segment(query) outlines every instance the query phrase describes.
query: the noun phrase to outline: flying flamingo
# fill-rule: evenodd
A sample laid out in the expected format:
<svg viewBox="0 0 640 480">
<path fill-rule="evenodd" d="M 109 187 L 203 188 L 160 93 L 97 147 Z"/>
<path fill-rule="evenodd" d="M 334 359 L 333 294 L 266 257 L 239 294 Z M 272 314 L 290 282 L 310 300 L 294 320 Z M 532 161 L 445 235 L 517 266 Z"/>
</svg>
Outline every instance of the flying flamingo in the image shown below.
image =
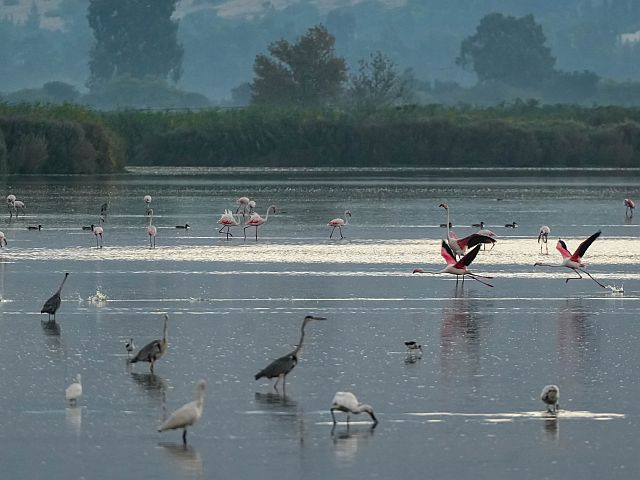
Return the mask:
<svg viewBox="0 0 640 480">
<path fill-rule="evenodd" d="M 237 226 L 241 223 L 234 216 L 231 210 L 225 208 L 225 211 L 217 222 L 218 224 L 222 225 L 221 230 L 220 228 L 219 233 L 226 233 L 226 237 L 228 241 L 230 236 L 234 236 L 230 232 L 230 228 L 233 226 Z M 226 232 L 222 232 L 226 228 Z"/>
<path fill-rule="evenodd" d="M 631 218 L 633 217 L 633 211 L 635 207 L 635 203 L 632 199 L 628 198 L 624 198 L 624 204 L 626 207 L 625 216 Z"/>
<path fill-rule="evenodd" d="M 103 235 L 104 231 L 102 227 L 100 226 L 94 226 L 92 232 L 96 238 L 96 248 L 102 248 L 103 244 Z"/>
<path fill-rule="evenodd" d="M 347 227 L 349 219 L 352 215 L 350 210 L 346 210 L 344 213 L 345 219 L 339 218 L 335 218 L 329 221 L 327 225 L 333 227 L 330 236 L 330 240 L 334 232 L 338 227 L 341 239 L 344 239 L 342 232 L 342 227 Z"/>
<path fill-rule="evenodd" d="M 579 277 L 570 277 L 565 279 L 565 283 L 572 279 L 582 279 L 580 272 L 584 273 L 592 279 L 596 283 L 603 288 L 607 288 L 593 277 L 584 269 L 585 265 L 582 261 L 582 258 L 591 244 L 601 235 L 601 231 L 599 230 L 581 243 L 573 254 L 568 250 L 566 244 L 563 240 L 559 239 L 555 248 L 560 252 L 564 259 L 560 265 L 553 265 L 536 262 L 533 266 L 545 266 L 557 268 L 560 267 L 565 267 L 574 271 Z"/>
<path fill-rule="evenodd" d="M 258 238 L 258 227 L 262 225 L 267 222 L 269 215 L 272 209 L 274 214 L 276 213 L 276 207 L 272 204 L 268 209 L 266 214 L 264 218 L 259 215 L 258 213 L 254 212 L 245 224 L 244 229 L 244 237 L 246 241 L 246 229 L 250 227 L 255 227 L 256 231 L 255 232 L 256 238 L 256 242 Z"/>
<path fill-rule="evenodd" d="M 476 233 L 460 239 L 458 239 L 455 233 L 450 230 L 450 213 L 448 204 L 442 203 L 438 206 L 445 209 L 447 213 L 447 241 L 454 253 L 454 258 L 457 256 L 463 256 L 466 252 L 468 248 L 472 248 L 477 245 L 484 244 L 495 244 L 497 240 L 490 236 L 482 234 Z"/>
<path fill-rule="evenodd" d="M 542 245 L 544 244 L 546 248 L 546 254 L 548 254 L 548 236 L 550 233 L 550 227 L 544 225 L 540 227 L 540 229 L 538 238 L 538 242 L 540 245 L 540 253 L 542 253 Z"/>
<path fill-rule="evenodd" d="M 463 283 L 464 285 L 464 277 L 467 275 L 481 283 L 492 288 L 494 286 L 477 278 L 477 277 L 491 279 L 492 277 L 479 275 L 471 273 L 467 268 L 473 261 L 477 255 L 480 248 L 479 244 L 476 246 L 459 260 L 456 260 L 454 252 L 448 244 L 442 239 L 441 254 L 448 266 L 437 272 L 427 272 L 420 268 L 414 269 L 413 273 L 427 273 L 434 274 L 447 273 L 456 275 L 456 285 L 458 282 L 459 276 L 462 275 Z"/>
<path fill-rule="evenodd" d="M 7 242 L 5 234 L 1 231 L 0 232 L 0 248 L 2 248 L 4 243 L 4 246 L 7 246 Z"/>
<path fill-rule="evenodd" d="M 150 248 L 155 248 L 155 240 L 157 232 L 157 230 L 156 226 L 152 225 L 153 218 L 152 214 L 149 218 L 149 224 L 147 228 L 147 233 L 149 236 Z"/>
</svg>

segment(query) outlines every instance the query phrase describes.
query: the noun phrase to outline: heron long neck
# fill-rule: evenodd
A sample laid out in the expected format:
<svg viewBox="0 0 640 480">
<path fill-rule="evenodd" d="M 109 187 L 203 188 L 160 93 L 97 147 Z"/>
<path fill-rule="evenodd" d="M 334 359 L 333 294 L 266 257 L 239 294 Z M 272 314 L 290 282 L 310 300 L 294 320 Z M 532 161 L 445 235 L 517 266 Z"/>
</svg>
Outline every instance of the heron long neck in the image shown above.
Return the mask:
<svg viewBox="0 0 640 480">
<path fill-rule="evenodd" d="M 306 318 L 303 322 L 301 328 L 301 335 L 298 344 L 296 348 L 292 353 L 293 356 L 297 355 L 300 350 L 301 350 L 305 333 L 305 329 L 309 319 Z"/>
<path fill-rule="evenodd" d="M 64 283 L 65 283 L 68 276 L 69 275 L 65 275 L 65 276 L 59 287 L 59 290 L 58 288 L 57 292 L 59 295 L 63 287 Z"/>
<path fill-rule="evenodd" d="M 163 332 L 163 343 L 167 344 L 166 343 L 167 341 L 168 325 L 168 318 L 165 316 Z"/>
</svg>

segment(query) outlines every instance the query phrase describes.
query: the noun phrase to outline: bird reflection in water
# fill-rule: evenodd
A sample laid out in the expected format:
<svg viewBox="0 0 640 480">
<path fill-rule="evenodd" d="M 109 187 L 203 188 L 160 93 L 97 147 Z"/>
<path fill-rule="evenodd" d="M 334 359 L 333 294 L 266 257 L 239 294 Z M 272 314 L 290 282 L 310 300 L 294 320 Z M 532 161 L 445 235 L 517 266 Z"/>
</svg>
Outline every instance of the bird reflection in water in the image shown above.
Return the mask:
<svg viewBox="0 0 640 480">
<path fill-rule="evenodd" d="M 166 399 L 167 386 L 166 381 L 157 375 L 152 373 L 146 373 L 130 372 L 131 377 L 142 389 L 148 396 L 152 400 L 161 404 L 162 412 L 162 418 L 163 422 L 167 418 Z"/>
<path fill-rule="evenodd" d="M 491 302 L 483 301 L 466 297 L 463 289 L 455 289 L 456 296 L 443 310 L 443 316 L 440 333 L 440 348 L 442 373 L 446 379 L 462 366 L 468 368 L 470 377 L 475 378 L 480 374 L 480 363 L 482 356 L 482 342 L 481 333 L 489 322 L 490 318 L 485 312 L 491 308 Z"/>
<path fill-rule="evenodd" d="M 585 379 L 592 371 L 591 367 L 593 363 L 597 363 L 598 348 L 597 348 L 595 335 L 597 330 L 590 320 L 590 311 L 583 303 L 583 299 L 567 299 L 558 309 L 557 334 L 557 353 L 556 357 L 558 365 L 562 366 L 562 371 L 568 374 L 574 373 L 578 374 L 580 379 Z"/>
<path fill-rule="evenodd" d="M 354 459 L 359 449 L 363 447 L 373 435 L 376 425 L 348 425 L 343 429 L 338 429 L 335 424 L 331 430 L 331 436 L 333 441 L 334 451 L 337 458 L 350 461 Z"/>
<path fill-rule="evenodd" d="M 191 478 L 204 478 L 204 472 L 203 463 L 200 454 L 193 446 L 180 443 L 159 443 L 159 446 L 162 447 L 167 454 L 171 462 L 177 466 L 181 473 Z"/>
<path fill-rule="evenodd" d="M 285 430 L 288 435 L 298 436 L 301 447 L 304 443 L 304 414 L 297 401 L 286 395 L 272 392 L 267 393 L 255 392 L 255 403 L 270 413 L 269 417 L 273 420 L 277 428 Z"/>
<path fill-rule="evenodd" d="M 67 426 L 77 435 L 79 436 L 81 432 L 82 416 L 82 407 L 74 406 L 65 408 L 65 418 Z"/>
<path fill-rule="evenodd" d="M 550 416 L 545 418 L 543 422 L 544 432 L 548 438 L 555 441 L 559 440 L 559 422 L 557 416 Z"/>
</svg>

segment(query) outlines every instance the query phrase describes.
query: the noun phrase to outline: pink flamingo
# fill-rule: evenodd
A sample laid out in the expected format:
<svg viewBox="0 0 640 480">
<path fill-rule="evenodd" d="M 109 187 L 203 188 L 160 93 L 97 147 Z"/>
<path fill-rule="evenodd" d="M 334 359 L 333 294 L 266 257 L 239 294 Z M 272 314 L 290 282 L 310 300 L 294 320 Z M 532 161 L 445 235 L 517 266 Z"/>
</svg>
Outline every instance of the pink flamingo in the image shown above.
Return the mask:
<svg viewBox="0 0 640 480">
<path fill-rule="evenodd" d="M 223 231 L 226 227 L 226 235 L 227 241 L 230 236 L 234 236 L 230 233 L 230 228 L 233 226 L 238 226 L 240 222 L 234 216 L 231 210 L 225 209 L 225 211 L 217 222 L 217 223 L 222 225 L 221 230 L 220 228 L 219 233 L 225 233 Z"/>
<path fill-rule="evenodd" d="M 150 216 L 149 219 L 149 224 L 147 228 L 147 233 L 149 236 L 150 248 L 155 248 L 155 240 L 157 232 L 157 227 L 152 225 L 153 217 L 154 216 Z"/>
<path fill-rule="evenodd" d="M 250 227 L 255 227 L 256 231 L 256 242 L 258 238 L 258 227 L 262 225 L 267 222 L 269 215 L 272 209 L 274 214 L 276 213 L 276 207 L 272 204 L 268 209 L 266 214 L 264 218 L 259 215 L 259 214 L 254 212 L 245 224 L 244 229 L 244 237 L 246 241 L 246 229 Z"/>
<path fill-rule="evenodd" d="M 447 213 L 447 241 L 456 256 L 463 256 L 466 252 L 468 248 L 472 248 L 477 245 L 484 244 L 491 244 L 493 245 L 498 241 L 490 236 L 478 233 L 472 234 L 459 240 L 455 233 L 450 230 L 450 214 L 448 204 L 442 203 L 438 206 L 445 209 Z"/>
<path fill-rule="evenodd" d="M 5 234 L 1 231 L 0 232 L 0 248 L 2 248 L 4 243 L 4 246 L 7 246 L 7 242 Z"/>
<path fill-rule="evenodd" d="M 247 213 L 252 214 L 253 214 L 256 208 L 256 201 L 252 200 L 251 199 L 248 203 L 249 212 Z"/>
<path fill-rule="evenodd" d="M 634 217 L 633 216 L 633 211 L 635 207 L 635 203 L 632 199 L 628 198 L 624 198 L 624 204 L 626 207 L 625 216 L 627 216 L 630 218 Z"/>
<path fill-rule="evenodd" d="M 339 230 L 341 240 L 344 238 L 342 232 L 342 227 L 347 227 L 349 219 L 352 215 L 349 209 L 344 212 L 345 219 L 339 218 L 335 218 L 329 221 L 327 225 L 333 228 L 330 235 L 330 240 L 334 232 L 337 227 Z"/>
<path fill-rule="evenodd" d="M 248 197 L 244 196 L 239 198 L 236 202 L 239 205 L 235 213 L 236 213 L 237 215 L 242 207 L 242 214 L 244 215 L 246 212 L 247 207 L 249 204 L 250 200 Z"/>
<path fill-rule="evenodd" d="M 548 236 L 550 233 L 550 227 L 544 225 L 540 227 L 540 229 L 538 238 L 538 242 L 540 245 L 540 253 L 542 253 L 542 245 L 544 244 L 546 248 L 546 253 L 548 256 Z"/>
<path fill-rule="evenodd" d="M 565 283 L 572 279 L 582 279 L 580 272 L 584 273 L 592 279 L 596 283 L 603 288 L 607 288 L 593 277 L 584 269 L 585 265 L 582 261 L 582 258 L 591 244 L 601 235 L 601 231 L 599 230 L 581 243 L 573 254 L 568 250 L 566 244 L 563 240 L 559 239 L 556 248 L 564 258 L 563 262 L 559 265 L 555 265 L 545 264 L 541 262 L 536 262 L 533 266 L 545 266 L 557 268 L 564 267 L 571 269 L 579 276 L 565 279 Z"/>
<path fill-rule="evenodd" d="M 456 275 L 456 284 L 458 284 L 459 275 L 462 275 L 462 283 L 464 286 L 464 279 L 466 274 L 475 280 L 489 287 L 493 287 L 494 286 L 479 279 L 478 277 L 490 279 L 494 277 L 485 276 L 474 274 L 468 270 L 468 267 L 473 261 L 477 255 L 480 248 L 479 244 L 465 255 L 460 260 L 456 260 L 455 255 L 450 246 L 442 239 L 441 255 L 448 265 L 443 269 L 437 272 L 427 272 L 420 268 L 414 269 L 413 273 L 427 273 L 434 274 L 447 273 Z"/>
<path fill-rule="evenodd" d="M 103 235 L 104 231 L 102 227 L 100 226 L 94 226 L 92 232 L 96 238 L 96 248 L 102 248 L 103 246 Z"/>
</svg>

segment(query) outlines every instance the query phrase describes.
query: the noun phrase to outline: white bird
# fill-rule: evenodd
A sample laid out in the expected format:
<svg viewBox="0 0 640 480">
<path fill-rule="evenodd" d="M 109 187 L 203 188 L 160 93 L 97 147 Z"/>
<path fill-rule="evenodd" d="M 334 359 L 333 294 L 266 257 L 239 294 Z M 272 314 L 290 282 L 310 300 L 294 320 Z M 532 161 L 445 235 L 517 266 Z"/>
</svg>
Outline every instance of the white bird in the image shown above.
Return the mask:
<svg viewBox="0 0 640 480">
<path fill-rule="evenodd" d="M 183 428 L 183 444 L 186 445 L 187 429 L 200 419 L 203 411 L 203 405 L 205 389 L 205 380 L 200 380 L 197 385 L 196 392 L 196 398 L 195 400 L 184 405 L 172 413 L 169 418 L 158 427 L 158 432 L 162 432 L 168 430 L 179 429 Z"/>
<path fill-rule="evenodd" d="M 543 388 L 540 399 L 547 405 L 547 410 L 549 413 L 556 414 L 558 413 L 559 405 L 559 390 L 558 386 L 554 385 L 548 385 Z"/>
<path fill-rule="evenodd" d="M 129 338 L 131 339 L 126 343 L 125 344 L 125 348 L 129 356 L 135 349 L 135 346 L 133 340 L 133 338 Z"/>
<path fill-rule="evenodd" d="M 65 398 L 70 404 L 75 405 L 78 398 L 82 396 L 82 392 L 81 375 L 77 374 L 76 378 L 76 382 L 71 384 L 66 388 L 65 393 Z"/>
<path fill-rule="evenodd" d="M 349 413 L 358 414 L 362 412 L 368 413 L 373 421 L 374 427 L 378 422 L 374 414 L 372 407 L 370 405 L 359 403 L 355 395 L 350 392 L 337 392 L 332 400 L 331 413 L 334 425 L 336 424 L 336 421 L 334 413 L 335 410 L 347 413 L 347 424 L 349 424 Z"/>
<path fill-rule="evenodd" d="M 344 213 L 345 219 L 339 218 L 335 218 L 329 221 L 327 225 L 333 227 L 330 236 L 330 240 L 334 232 L 338 227 L 341 239 L 344 239 L 342 232 L 342 227 L 347 227 L 349 219 L 352 215 L 351 211 L 347 210 Z"/>
<path fill-rule="evenodd" d="M 7 242 L 5 234 L 1 231 L 0 232 L 0 248 L 2 248 L 4 243 L 4 246 L 7 246 Z"/>
<path fill-rule="evenodd" d="M 543 244 L 544 244 L 546 248 L 546 252 L 548 255 L 548 237 L 550 233 L 550 227 L 549 227 L 545 225 L 541 226 L 539 231 L 538 242 L 540 245 L 540 253 L 542 253 L 542 248 Z"/>
<path fill-rule="evenodd" d="M 256 202 L 257 201 L 251 200 L 248 203 L 249 212 L 250 214 L 254 213 L 255 210 L 257 205 Z"/>
</svg>

